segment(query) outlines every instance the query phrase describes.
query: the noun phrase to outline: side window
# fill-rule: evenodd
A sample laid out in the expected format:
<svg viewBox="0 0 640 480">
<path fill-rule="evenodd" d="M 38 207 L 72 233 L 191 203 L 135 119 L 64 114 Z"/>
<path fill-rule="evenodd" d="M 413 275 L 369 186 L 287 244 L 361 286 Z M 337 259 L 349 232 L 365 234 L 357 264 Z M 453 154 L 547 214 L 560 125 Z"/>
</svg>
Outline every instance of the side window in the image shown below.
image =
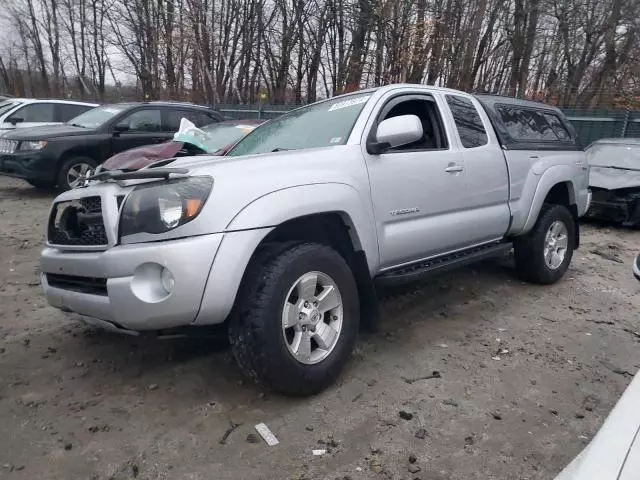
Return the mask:
<svg viewBox="0 0 640 480">
<path fill-rule="evenodd" d="M 454 119 L 463 147 L 470 148 L 478 147 L 488 143 L 488 137 L 481 118 L 477 110 L 473 104 L 469 99 L 458 96 L 447 95 L 446 99 Z"/>
<path fill-rule="evenodd" d="M 181 119 L 186 118 L 198 127 L 204 126 L 199 112 L 191 110 L 181 110 L 173 108 L 167 108 L 165 111 L 165 130 L 171 132 L 177 132 L 179 129 Z"/>
<path fill-rule="evenodd" d="M 213 123 L 217 123 L 220 121 L 217 117 L 212 114 L 204 113 L 200 112 L 198 113 L 199 121 L 200 121 L 202 126 L 205 126 Z"/>
<path fill-rule="evenodd" d="M 22 119 L 22 122 L 54 122 L 54 103 L 33 103 L 27 105 L 13 113 L 9 119 L 9 121 L 18 118 Z"/>
<path fill-rule="evenodd" d="M 558 137 L 545 117 L 545 114 L 537 110 L 520 107 L 503 106 L 499 106 L 497 110 L 507 131 L 512 138 L 517 141 L 533 142 L 540 141 L 544 142 L 549 141 L 558 141 Z"/>
<path fill-rule="evenodd" d="M 411 97 L 404 101 L 396 102 L 392 99 L 389 103 L 391 107 L 380 119 L 380 121 L 399 116 L 406 115 L 415 115 L 421 120 L 423 131 L 423 137 L 416 142 L 398 147 L 390 149 L 389 152 L 404 151 L 447 149 L 448 145 L 446 139 L 440 114 L 434 101 L 425 99 L 423 100 L 415 97 Z"/>
<path fill-rule="evenodd" d="M 118 123 L 121 124 L 127 124 L 129 127 L 129 132 L 158 132 L 162 131 L 161 111 L 158 109 L 142 109 L 134 112 L 126 117 Z"/>
<path fill-rule="evenodd" d="M 57 111 L 56 117 L 57 121 L 62 122 L 66 122 L 93 108 L 93 107 L 84 105 L 70 104 L 54 104 Z"/>
<path fill-rule="evenodd" d="M 544 115 L 556 135 L 560 141 L 567 142 L 573 141 L 569 132 L 558 116 L 552 113 L 545 113 Z"/>
</svg>

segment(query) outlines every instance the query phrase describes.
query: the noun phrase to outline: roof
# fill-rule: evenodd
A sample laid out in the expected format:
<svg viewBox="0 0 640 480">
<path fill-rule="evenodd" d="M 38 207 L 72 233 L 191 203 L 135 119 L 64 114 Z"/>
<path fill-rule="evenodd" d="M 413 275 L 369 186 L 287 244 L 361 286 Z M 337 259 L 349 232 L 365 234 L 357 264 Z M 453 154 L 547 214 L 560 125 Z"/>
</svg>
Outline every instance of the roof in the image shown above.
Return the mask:
<svg viewBox="0 0 640 480">
<path fill-rule="evenodd" d="M 188 102 L 173 101 L 167 100 L 157 100 L 159 101 L 139 102 L 139 104 L 149 104 L 163 106 L 179 106 L 191 108 L 194 108 L 210 110 L 215 110 L 210 106 L 204 105 L 200 105 Z"/>
<path fill-rule="evenodd" d="M 5 100 L 15 102 L 19 102 L 27 104 L 34 103 L 47 103 L 68 104 L 79 105 L 94 106 L 98 106 L 98 104 L 94 103 L 80 101 L 59 99 L 47 99 L 29 98 L 25 98 L 10 97 L 3 99 Z"/>
<path fill-rule="evenodd" d="M 535 108 L 541 108 L 557 110 L 557 107 L 542 102 L 527 100 L 508 96 L 489 94 L 476 94 L 474 95 L 481 103 L 489 105 L 503 104 L 517 105 Z"/>
<path fill-rule="evenodd" d="M 261 124 L 266 122 L 268 120 L 262 119 L 229 119 L 216 123 L 219 125 L 253 125 L 257 126 Z"/>
<path fill-rule="evenodd" d="M 640 138 L 603 138 L 595 141 L 590 145 L 614 144 L 617 145 L 627 145 L 640 146 Z"/>
</svg>

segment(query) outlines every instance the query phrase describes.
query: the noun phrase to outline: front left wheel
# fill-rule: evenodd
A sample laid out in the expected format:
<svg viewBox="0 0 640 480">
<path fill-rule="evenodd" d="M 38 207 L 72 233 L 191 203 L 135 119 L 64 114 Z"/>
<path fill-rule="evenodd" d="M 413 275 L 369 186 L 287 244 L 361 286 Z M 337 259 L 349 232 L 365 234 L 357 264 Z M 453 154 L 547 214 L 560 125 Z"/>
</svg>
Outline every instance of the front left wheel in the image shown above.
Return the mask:
<svg viewBox="0 0 640 480">
<path fill-rule="evenodd" d="M 277 245 L 264 249 L 255 256 L 247 270 L 237 301 L 237 307 L 230 323 L 230 339 L 235 357 L 241 369 L 261 385 L 286 395 L 299 396 L 312 395 L 324 389 L 333 382 L 348 360 L 356 341 L 359 322 L 359 308 L 357 288 L 351 269 L 341 255 L 328 246 L 310 243 L 301 244 Z"/>
<path fill-rule="evenodd" d="M 61 166 L 59 171 L 57 183 L 59 189 L 63 191 L 69 190 L 75 188 L 80 185 L 83 179 L 89 171 L 93 169 L 97 166 L 97 162 L 91 158 L 83 156 L 77 156 L 65 160 Z"/>
</svg>

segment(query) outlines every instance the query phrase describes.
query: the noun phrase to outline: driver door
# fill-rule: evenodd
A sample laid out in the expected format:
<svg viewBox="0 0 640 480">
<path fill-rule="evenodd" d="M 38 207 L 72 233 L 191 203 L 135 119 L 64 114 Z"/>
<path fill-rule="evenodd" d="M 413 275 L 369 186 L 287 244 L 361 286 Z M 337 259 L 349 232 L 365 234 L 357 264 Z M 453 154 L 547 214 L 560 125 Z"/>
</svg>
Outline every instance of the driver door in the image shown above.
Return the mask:
<svg viewBox="0 0 640 480">
<path fill-rule="evenodd" d="M 367 138 L 374 138 L 377 125 L 385 119 L 403 115 L 417 115 L 423 125 L 423 138 L 416 143 L 387 150 L 380 154 L 372 154 L 365 149 L 366 164 L 369 174 L 378 235 L 381 269 L 388 269 L 469 246 L 470 238 L 466 221 L 465 196 L 466 176 L 463 156 L 458 147 L 450 142 L 437 100 L 431 94 L 411 94 L 393 95 L 383 106 Z"/>
<path fill-rule="evenodd" d="M 162 115 L 161 108 L 142 108 L 134 111 L 117 122 L 117 126 L 125 126 L 129 128 L 121 132 L 114 131 L 112 142 L 112 154 L 142 146 L 160 143 L 169 139 L 172 137 L 172 133 L 163 131 Z"/>
</svg>

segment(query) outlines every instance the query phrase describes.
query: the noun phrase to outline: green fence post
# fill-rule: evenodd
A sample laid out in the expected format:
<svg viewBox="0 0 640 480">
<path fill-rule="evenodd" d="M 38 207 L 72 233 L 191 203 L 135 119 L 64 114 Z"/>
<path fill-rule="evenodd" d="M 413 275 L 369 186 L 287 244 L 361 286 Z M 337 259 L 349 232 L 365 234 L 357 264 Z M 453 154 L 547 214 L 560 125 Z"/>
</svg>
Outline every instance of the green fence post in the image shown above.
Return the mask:
<svg viewBox="0 0 640 480">
<path fill-rule="evenodd" d="M 627 108 L 623 124 L 622 128 L 621 137 L 624 138 L 626 137 L 630 116 L 630 110 Z"/>
</svg>

